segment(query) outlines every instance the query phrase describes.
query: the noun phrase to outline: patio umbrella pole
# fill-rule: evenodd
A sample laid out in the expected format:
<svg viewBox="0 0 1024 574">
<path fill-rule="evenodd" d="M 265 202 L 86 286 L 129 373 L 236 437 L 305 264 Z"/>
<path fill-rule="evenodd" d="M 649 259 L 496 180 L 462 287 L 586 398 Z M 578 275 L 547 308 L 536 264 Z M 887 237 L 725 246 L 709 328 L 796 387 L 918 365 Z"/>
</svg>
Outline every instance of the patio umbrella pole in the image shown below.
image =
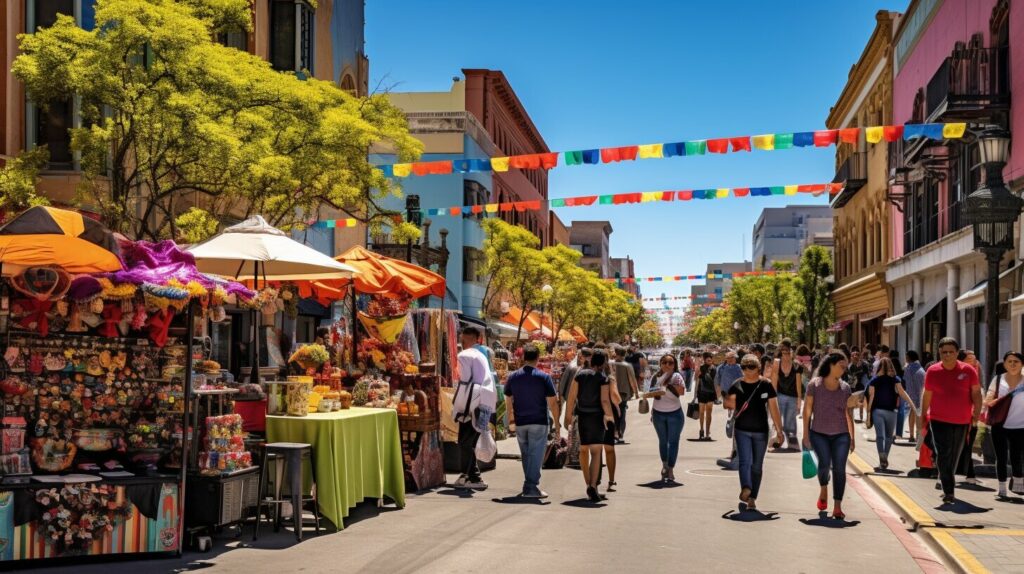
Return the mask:
<svg viewBox="0 0 1024 574">
<path fill-rule="evenodd" d="M 357 297 L 354 280 L 350 286 L 351 292 L 351 314 L 352 320 L 351 324 L 352 334 L 352 354 L 351 356 L 353 365 L 358 365 L 357 353 L 358 343 L 357 307 Z"/>
<path fill-rule="evenodd" d="M 260 384 L 259 367 L 259 333 L 261 314 L 261 310 L 255 309 L 253 318 L 254 334 L 252 345 L 252 364 L 249 383 Z M 254 291 L 258 292 L 259 262 L 254 261 L 254 270 L 253 285 Z"/>
</svg>

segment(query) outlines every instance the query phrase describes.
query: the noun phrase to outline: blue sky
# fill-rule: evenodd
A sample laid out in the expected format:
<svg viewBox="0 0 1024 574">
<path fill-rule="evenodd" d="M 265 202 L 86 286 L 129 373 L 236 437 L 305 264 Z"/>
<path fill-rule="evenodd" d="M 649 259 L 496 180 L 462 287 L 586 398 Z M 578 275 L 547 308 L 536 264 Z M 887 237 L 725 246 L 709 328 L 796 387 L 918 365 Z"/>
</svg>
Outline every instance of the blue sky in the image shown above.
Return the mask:
<svg viewBox="0 0 1024 574">
<path fill-rule="evenodd" d="M 720 2 L 656 1 L 624 2 L 474 1 L 372 0 L 366 3 L 366 48 L 371 64 L 371 89 L 378 84 L 395 91 L 445 91 L 462 68 L 502 69 L 551 149 L 556 151 L 779 132 L 820 130 L 873 29 L 877 9 L 904 11 L 906 1 Z M 762 208 L 799 203 L 826 204 L 825 198 L 784 197 L 776 198 L 732 198 L 714 201 L 557 209 L 562 221 L 604 219 L 612 222 L 611 255 L 633 257 L 638 276 L 701 273 L 707 263 L 750 259 L 752 227 Z M 834 174 L 834 148 L 797 149 L 630 162 L 605 165 L 555 168 L 549 175 L 549 197 L 697 188 L 762 186 L 830 182 Z M 644 296 L 689 294 L 689 283 L 643 284 Z"/>
</svg>

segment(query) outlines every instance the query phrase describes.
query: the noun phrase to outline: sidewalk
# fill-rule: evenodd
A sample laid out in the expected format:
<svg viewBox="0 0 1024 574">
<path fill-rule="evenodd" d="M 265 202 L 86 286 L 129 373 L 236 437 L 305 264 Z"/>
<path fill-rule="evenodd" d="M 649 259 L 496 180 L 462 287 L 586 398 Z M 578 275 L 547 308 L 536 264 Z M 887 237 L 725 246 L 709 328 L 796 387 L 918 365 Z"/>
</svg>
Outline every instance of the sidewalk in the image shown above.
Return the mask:
<svg viewBox="0 0 1024 574">
<path fill-rule="evenodd" d="M 874 430 L 866 430 L 858 422 L 856 449 L 850 458 L 851 466 L 884 494 L 899 510 L 908 529 L 923 533 L 930 543 L 962 572 L 976 573 L 993 572 L 1024 572 L 1024 499 L 1015 496 L 1006 500 L 996 500 L 997 479 L 982 479 L 982 487 L 959 482 L 956 491 L 957 503 L 943 506 L 940 499 L 941 491 L 935 489 L 936 479 L 920 477 L 916 467 L 918 453 L 913 443 L 898 438 L 889 454 L 889 470 L 876 469 L 879 460 L 874 440 Z"/>
</svg>

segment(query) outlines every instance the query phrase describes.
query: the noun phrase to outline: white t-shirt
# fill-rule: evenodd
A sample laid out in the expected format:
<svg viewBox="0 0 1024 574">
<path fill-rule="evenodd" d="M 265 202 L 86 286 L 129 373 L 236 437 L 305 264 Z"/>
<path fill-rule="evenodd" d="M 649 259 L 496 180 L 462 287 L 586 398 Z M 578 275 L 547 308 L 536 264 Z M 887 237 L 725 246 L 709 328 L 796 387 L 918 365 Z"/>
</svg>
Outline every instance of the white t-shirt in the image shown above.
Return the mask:
<svg viewBox="0 0 1024 574">
<path fill-rule="evenodd" d="M 653 410 L 661 412 L 673 412 L 682 408 L 681 400 L 682 396 L 676 396 L 672 392 L 667 390 L 665 383 L 668 375 L 660 374 L 651 378 L 653 390 L 665 390 L 665 394 L 662 396 L 653 400 Z M 672 381 L 680 385 L 684 385 L 684 381 L 681 373 L 672 373 Z"/>
<path fill-rule="evenodd" d="M 1019 429 L 1024 428 L 1024 391 L 1019 391 L 1011 400 L 1011 404 L 1004 424 L 1004 428 L 1009 429 Z M 1000 376 L 1000 380 L 997 394 L 997 398 L 1004 396 L 1010 392 L 1010 388 L 1004 376 Z"/>
</svg>

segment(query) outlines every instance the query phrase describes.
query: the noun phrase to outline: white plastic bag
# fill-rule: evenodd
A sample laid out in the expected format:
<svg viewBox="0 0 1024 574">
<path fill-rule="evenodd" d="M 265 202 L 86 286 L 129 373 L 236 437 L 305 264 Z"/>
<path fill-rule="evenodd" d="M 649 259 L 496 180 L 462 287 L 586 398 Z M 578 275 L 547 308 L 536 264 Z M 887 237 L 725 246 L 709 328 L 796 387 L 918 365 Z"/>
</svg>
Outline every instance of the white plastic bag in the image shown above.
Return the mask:
<svg viewBox="0 0 1024 574">
<path fill-rule="evenodd" d="M 475 447 L 475 455 L 478 461 L 485 462 L 489 462 L 494 459 L 497 453 L 497 446 L 491 433 L 487 432 L 481 433 Z"/>
</svg>

